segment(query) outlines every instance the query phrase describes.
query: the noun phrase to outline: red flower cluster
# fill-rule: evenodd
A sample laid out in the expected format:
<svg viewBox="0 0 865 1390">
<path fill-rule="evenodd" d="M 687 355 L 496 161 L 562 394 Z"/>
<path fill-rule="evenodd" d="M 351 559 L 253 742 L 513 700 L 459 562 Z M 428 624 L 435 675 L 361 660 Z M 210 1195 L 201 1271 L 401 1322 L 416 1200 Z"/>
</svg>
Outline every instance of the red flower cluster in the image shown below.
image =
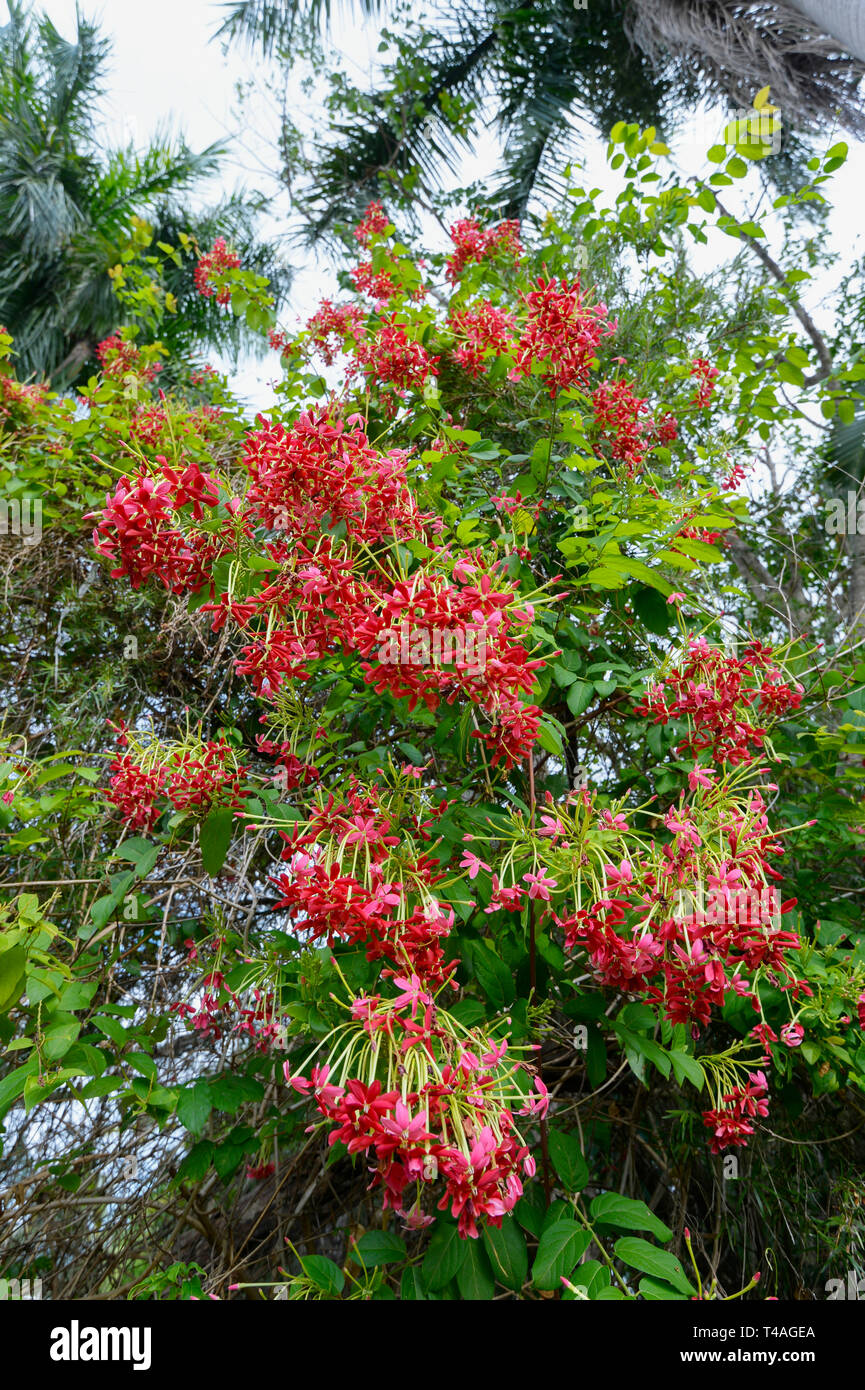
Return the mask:
<svg viewBox="0 0 865 1390">
<path fill-rule="evenodd" d="M 130 436 L 146 446 L 153 447 L 157 445 L 161 434 L 167 423 L 167 414 L 162 406 L 154 405 L 142 405 L 136 411 L 130 424 Z"/>
<path fill-rule="evenodd" d="M 601 341 L 616 332 L 617 323 L 608 319 L 605 304 L 586 304 L 579 278 L 570 285 L 566 281 L 544 280 L 541 276 L 535 289 L 523 296 L 528 312 L 527 321 L 520 338 L 516 364 L 510 375 L 514 380 L 528 375 L 535 361 L 548 365 L 543 377 L 552 397 L 560 390 L 573 386 L 588 390 L 590 369 L 597 356 Z"/>
<path fill-rule="evenodd" d="M 318 780 L 320 774 L 314 764 L 299 759 L 294 752 L 290 741 L 284 740 L 278 744 L 262 735 L 256 737 L 256 746 L 261 752 L 274 758 L 278 765 L 274 780 L 280 790 L 284 794 L 299 787 L 304 787 Z M 263 723 L 266 716 L 262 716 Z"/>
<path fill-rule="evenodd" d="M 227 525 L 219 535 L 180 528 L 178 513 L 183 506 L 191 505 L 193 519 L 202 520 L 204 508 L 213 509 L 220 503 L 217 479 L 202 473 L 197 463 L 190 463 L 181 471 L 169 467 L 163 456 L 155 461 L 162 466 L 157 476 L 144 471 L 133 478 L 120 478 L 114 495 L 108 494 L 103 512 L 88 514 L 99 519 L 93 534 L 94 547 L 113 562 L 112 577 L 127 576 L 135 589 L 155 574 L 173 594 L 194 593 L 209 582 L 212 562 L 232 544 L 231 528 Z"/>
<path fill-rule="evenodd" d="M 647 425 L 647 401 L 635 396 L 631 385 L 624 379 L 603 382 L 593 391 L 592 398 L 595 424 L 610 450 L 613 459 L 624 464 L 630 478 L 641 471 L 646 453 L 652 442 Z"/>
<path fill-rule="evenodd" d="M 301 414 L 291 429 L 259 419 L 257 429 L 248 433 L 242 458 L 252 480 L 246 499 L 246 514 L 269 528 L 282 531 L 295 538 L 310 539 L 321 535 L 324 517 L 329 517 L 331 526 L 342 523 L 349 538 L 370 542 L 419 535 L 427 518 L 418 511 L 406 478 L 407 454 L 395 448 L 382 455 L 372 447 L 359 425 L 352 429 L 323 410 Z M 305 579 L 303 599 L 314 596 L 318 577 L 311 574 Z"/>
<path fill-rule="evenodd" d="M 672 413 L 666 412 L 654 421 L 654 434 L 658 443 L 664 445 L 674 442 L 678 437 L 678 421 Z"/>
<path fill-rule="evenodd" d="M 326 365 L 332 365 L 338 351 L 344 350 L 348 341 L 358 341 L 363 335 L 364 312 L 359 305 L 334 305 L 329 299 L 323 299 L 315 314 L 307 320 L 306 329 L 311 334 L 311 340 L 318 349 Z"/>
<path fill-rule="evenodd" d="M 232 749 L 223 739 L 203 742 L 194 747 L 169 748 L 162 759 L 157 744 L 144 751 L 135 749 L 117 754 L 110 765 L 111 779 L 105 794 L 131 828 L 138 831 L 149 831 L 158 820 L 168 802 L 175 811 L 193 812 L 197 817 L 205 817 L 215 806 L 238 809 L 247 793 L 241 790 L 240 778 L 248 769 L 237 765 Z M 122 730 L 118 741 L 122 749 L 128 744 L 128 734 Z M 160 798 L 165 798 L 162 807 L 158 803 Z"/>
<path fill-rule="evenodd" d="M 692 403 L 701 408 L 706 408 L 710 403 L 715 386 L 715 380 L 719 374 L 719 369 L 710 365 L 707 359 L 698 357 L 692 363 L 690 370 L 690 376 L 697 379 L 697 386 Z"/>
<path fill-rule="evenodd" d="M 369 385 L 392 386 L 399 396 L 410 390 L 421 391 L 428 376 L 435 376 L 439 357 L 430 355 L 421 343 L 409 337 L 404 324 L 399 323 L 395 313 L 380 323 L 375 337 L 358 343 L 352 357 L 352 372 L 362 369 Z"/>
<path fill-rule="evenodd" d="M 24 407 L 27 412 L 31 412 L 37 406 L 43 404 L 46 398 L 47 386 L 34 383 L 20 383 L 11 375 L 0 374 L 0 419 L 6 418 L 14 407 Z"/>
<path fill-rule="evenodd" d="M 722 483 L 722 490 L 729 491 L 735 490 L 746 475 L 746 471 L 743 465 L 737 463 Z"/>
<path fill-rule="evenodd" d="M 449 324 L 458 344 L 453 353 L 454 360 L 473 377 L 481 376 L 485 370 L 484 362 L 488 353 L 504 353 L 512 344 L 517 331 L 514 316 L 492 304 L 490 300 L 486 299 L 471 307 L 451 313 Z"/>
<path fill-rule="evenodd" d="M 228 285 L 217 286 L 212 283 L 213 279 L 224 274 L 227 270 L 240 268 L 241 262 L 238 254 L 228 249 L 225 239 L 219 236 L 214 242 L 211 251 L 201 255 L 195 268 L 194 275 L 195 286 L 202 297 L 212 297 L 215 293 L 217 304 L 224 305 L 230 302 L 231 291 Z"/>
<path fill-rule="evenodd" d="M 552 911 L 553 920 L 565 930 L 567 947 L 584 949 L 600 982 L 660 1006 L 671 1023 L 706 1026 L 713 1008 L 721 1008 L 731 992 L 747 998 L 760 1010 L 750 977 L 764 967 L 775 983 L 796 992 L 804 988 L 790 972 L 786 954 L 800 945 L 798 937 L 777 925 L 777 913 L 786 914 L 795 906 L 795 899 L 777 905 L 765 882 L 781 877 L 768 861 L 783 851 L 769 830 L 762 796 L 752 789 L 747 804 L 722 807 L 712 800 L 690 807 L 682 802 L 664 818 L 672 837 L 652 862 L 639 856 L 606 867 L 607 892 L 590 906 L 564 915 Z M 713 899 L 710 912 L 693 907 L 693 889 L 706 882 Z M 721 836 L 729 848 L 725 859 L 719 863 L 706 854 Z"/>
<path fill-rule="evenodd" d="M 765 1073 L 760 1071 L 749 1074 L 748 1082 L 723 1096 L 721 1108 L 703 1112 L 703 1123 L 712 1130 L 711 1151 L 717 1154 L 726 1148 L 746 1145 L 754 1130 L 751 1120 L 758 1117 L 765 1118 L 768 1114 L 768 1085 Z"/>
<path fill-rule="evenodd" d="M 329 1067 L 313 1068 L 310 1080 L 292 1075 L 286 1062 L 285 1079 L 299 1092 L 313 1096 L 319 1113 L 332 1125 L 328 1143 L 344 1142 L 350 1154 L 362 1153 L 375 1160 L 372 1185 L 384 1187 L 383 1207 L 396 1210 L 411 1230 L 430 1224 L 433 1218 L 420 1210 L 422 1185 L 442 1179 L 446 1190 L 437 1205 L 439 1210 L 450 1208 L 462 1237 L 478 1239 L 480 1218 L 497 1228 L 522 1195 L 521 1173 L 533 1174 L 536 1167 L 528 1149 L 513 1134 L 514 1115 L 506 1108 L 497 1113 L 495 1125 L 482 1123 L 458 1134 L 453 1114 L 460 1101 L 469 1114 L 483 1111 L 483 1090 L 493 1079 L 488 1067 L 497 1059 L 494 1052 L 480 1059 L 464 1051 L 461 1061 L 471 1058 L 468 1066 L 446 1066 L 440 1076 L 404 1096 L 397 1090 L 383 1092 L 381 1083 L 349 1079 L 343 1087 L 328 1083 Z M 431 999 L 423 1019 L 409 1039 L 409 1046 L 419 1046 L 418 1037 L 436 1031 Z M 417 1197 L 412 1211 L 405 1211 L 407 1187 L 415 1183 Z"/>
<path fill-rule="evenodd" d="M 377 305 L 384 304 L 400 295 L 400 289 L 390 272 L 384 270 L 374 271 L 372 261 L 359 264 L 348 273 L 357 290 L 375 300 Z"/>
<path fill-rule="evenodd" d="M 121 379 L 128 375 L 134 375 L 144 381 L 151 381 L 162 368 L 159 362 L 142 365 L 142 356 L 140 351 L 132 342 L 125 340 L 118 331 L 103 340 L 97 346 L 95 351 L 105 377 L 113 379 Z"/>
<path fill-rule="evenodd" d="M 416 576 L 381 593 L 379 603 L 354 628 L 357 651 L 371 659 L 363 664 L 365 678 L 380 693 L 387 690 L 396 698 L 408 696 L 410 709 L 422 701 L 433 711 L 443 698 L 451 704 L 461 695 L 488 714 L 494 725 L 490 733 L 474 732 L 493 752 L 493 765 L 503 760 L 508 768 L 525 756 L 536 736 L 541 711 L 521 703 L 520 692 L 529 693 L 544 662 L 540 659 L 530 660 L 525 645 L 513 641 L 514 630 L 531 622 L 532 612 L 515 606 L 515 590 L 497 587 L 491 574 L 484 570 L 481 552 L 457 563 L 453 584 L 440 575 Z"/>
<path fill-rule="evenodd" d="M 368 247 L 372 237 L 376 235 L 380 236 L 385 234 L 390 223 L 381 203 L 377 201 L 371 201 L 362 220 L 354 229 L 354 236 L 362 246 Z"/>
<path fill-rule="evenodd" d="M 123 820 L 130 829 L 146 833 L 152 829 L 162 813 L 162 809 L 156 804 L 165 782 L 165 767 L 157 766 L 147 770 L 143 769 L 133 755 L 124 753 L 116 755 L 108 770 L 114 774 L 105 793 L 106 797 L 119 811 Z"/>
<path fill-rule="evenodd" d="M 395 996 L 360 994 L 347 1005 L 351 1020 L 337 1030 L 331 1051 L 343 1068 L 339 1084 L 331 1080 L 330 1066 L 314 1067 L 308 1079 L 284 1067 L 286 1079 L 297 1091 L 312 1098 L 330 1129 L 329 1140 L 372 1160 L 373 1187 L 383 1187 L 384 1208 L 394 1208 L 412 1229 L 431 1222 L 420 1208 L 425 1185 L 444 1180 L 439 1209 L 451 1208 L 463 1237 L 477 1237 L 481 1217 L 497 1226 L 522 1194 L 521 1174 L 535 1172 L 534 1161 L 515 1127 L 513 1100 L 519 1097 L 522 1114 L 545 1113 L 547 1101 L 542 1083 L 534 1082 L 539 1095 L 527 1099 L 525 1088 L 506 1084 L 525 1064 L 502 1069 L 508 1042 L 458 1028 L 436 1004 L 432 991 L 448 983 L 458 962 L 445 960 L 444 942 L 454 924 L 454 909 L 435 898 L 434 887 L 444 874 L 422 848 L 449 803 L 431 805 L 404 768 L 393 790 L 384 786 L 360 787 L 354 780 L 344 801 L 320 797 L 306 824 L 284 834 L 287 871 L 273 880 L 281 895 L 278 903 L 312 940 L 340 941 L 366 949 L 367 959 L 390 961 L 383 973 L 397 991 Z M 406 1191 L 411 1184 L 417 1191 L 409 1212 Z"/>
<path fill-rule="evenodd" d="M 276 1015 L 274 994 L 254 988 L 251 993 L 251 1002 L 245 1006 L 242 999 L 226 982 L 223 970 L 214 966 L 205 974 L 200 1002 L 196 1005 L 179 1001 L 172 1004 L 170 1009 L 182 1019 L 189 1019 L 193 1028 L 203 1040 L 218 1041 L 229 1028 L 248 1037 L 256 1050 L 262 1053 L 267 1053 L 282 1036 L 284 1025 L 280 1025 Z M 198 959 L 198 951 L 194 944 L 187 940 L 190 961 Z M 216 939 L 211 948 L 221 953 L 222 939 Z M 256 1172 L 250 1172 L 250 1176 L 267 1176 L 266 1168 Z M 232 1027 L 231 1018 L 240 1019 Z"/>
<path fill-rule="evenodd" d="M 431 893 L 434 885 L 442 876 L 437 862 L 419 850 L 400 859 L 400 878 L 395 877 L 396 865 L 391 858 L 394 847 L 410 835 L 429 841 L 429 826 L 448 808 L 446 801 L 431 809 L 427 819 L 396 824 L 374 788 L 362 793 L 354 787 L 344 802 L 336 802 L 332 796 L 312 812 L 307 829 L 283 834 L 285 845 L 282 855 L 291 869 L 272 880 L 281 893 L 279 903 L 312 940 L 342 941 L 355 946 L 365 946 L 368 960 L 383 958 L 439 984 L 449 977 L 456 963 L 446 965 L 442 943 L 454 923 L 453 909 L 440 904 Z M 346 856 L 356 868 L 346 873 L 341 861 Z M 365 869 L 358 878 L 358 850 Z"/>
<path fill-rule="evenodd" d="M 802 704 L 803 686 L 785 681 L 781 670 L 772 660 L 772 649 L 755 641 L 748 644 L 739 658 L 709 646 L 704 638 L 689 638 L 687 657 L 680 667 L 675 667 L 662 681 L 649 685 L 644 701 L 636 706 L 637 713 L 663 725 L 674 719 L 687 719 L 691 731 L 676 744 L 679 756 L 686 750 L 696 754 L 708 748 L 714 759 L 735 765 L 747 762 L 762 749 L 767 727 L 753 723 L 748 714 L 755 705 L 775 721 Z"/>
<path fill-rule="evenodd" d="M 173 594 L 193 594 L 209 582 L 212 563 L 233 544 L 229 524 L 217 535 L 180 527 L 178 514 L 182 507 L 191 505 L 193 520 L 202 521 L 205 507 L 212 510 L 220 501 L 217 480 L 202 471 L 196 463 L 190 463 L 181 471 L 170 467 L 161 455 L 156 461 L 162 465 L 158 474 L 140 473 L 133 478 L 121 478 L 113 495 L 108 493 L 103 511 L 89 514 L 100 519 L 93 534 L 93 545 L 114 564 L 113 579 L 125 574 L 135 590 L 141 587 L 154 573 Z"/>
<path fill-rule="evenodd" d="M 458 280 L 467 264 L 481 261 L 493 255 L 506 254 L 516 265 L 523 254 L 524 249 L 519 239 L 520 223 L 514 220 L 507 220 L 490 229 L 482 229 L 476 218 L 470 217 L 459 221 L 450 229 L 450 235 L 456 249 L 447 260 L 447 277 L 452 284 Z"/>
</svg>

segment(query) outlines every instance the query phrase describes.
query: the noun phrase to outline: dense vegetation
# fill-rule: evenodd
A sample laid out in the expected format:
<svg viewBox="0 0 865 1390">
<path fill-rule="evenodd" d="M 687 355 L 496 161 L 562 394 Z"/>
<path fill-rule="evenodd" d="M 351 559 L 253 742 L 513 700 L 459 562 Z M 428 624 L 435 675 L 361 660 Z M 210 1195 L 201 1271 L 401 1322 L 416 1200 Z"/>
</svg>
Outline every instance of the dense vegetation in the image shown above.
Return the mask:
<svg viewBox="0 0 865 1390">
<path fill-rule="evenodd" d="M 772 232 L 738 208 L 769 151 L 765 126 L 730 127 L 706 181 L 677 178 L 654 131 L 618 122 L 609 143 L 611 197 L 566 169 L 564 198 L 534 223 L 455 217 L 446 253 L 410 246 L 377 200 L 346 239 L 346 269 L 302 330 L 280 326 L 269 283 L 226 241 L 165 240 L 142 218 L 129 231 L 111 277 L 122 324 L 95 346 L 95 367 L 63 395 L 17 370 L 15 338 L 0 337 L 4 578 L 0 982 L 0 1241 L 6 1277 L 42 1277 L 53 1298 L 251 1296 L 408 1299 L 810 1297 L 861 1261 L 865 976 L 861 931 L 865 669 L 861 656 L 863 562 L 857 537 L 824 524 L 861 462 L 861 333 L 853 273 L 835 323 L 819 328 L 801 298 L 822 260 L 802 221 L 827 198 L 847 150 L 839 141 L 813 159 L 805 187 L 776 199 Z M 178 272 L 209 307 L 263 338 L 281 366 L 271 408 L 249 421 L 221 377 L 181 342 L 166 345 Z M 711 275 L 694 269 L 690 248 L 727 233 L 731 255 Z M 742 482 L 763 478 L 750 506 Z"/>
</svg>

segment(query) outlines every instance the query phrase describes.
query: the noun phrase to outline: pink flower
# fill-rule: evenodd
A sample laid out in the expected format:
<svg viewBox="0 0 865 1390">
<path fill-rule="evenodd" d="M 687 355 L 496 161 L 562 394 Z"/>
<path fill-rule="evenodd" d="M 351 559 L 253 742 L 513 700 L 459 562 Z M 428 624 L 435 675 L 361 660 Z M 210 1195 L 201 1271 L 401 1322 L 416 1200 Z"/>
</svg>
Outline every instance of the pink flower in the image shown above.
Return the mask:
<svg viewBox="0 0 865 1390">
<path fill-rule="evenodd" d="M 540 1077 L 535 1076 L 534 1081 L 534 1087 L 538 1093 L 537 1097 L 528 1096 L 525 1105 L 518 1113 L 522 1115 L 530 1115 L 535 1114 L 542 1118 L 546 1116 L 549 1106 L 549 1094 L 548 1089 Z"/>
<path fill-rule="evenodd" d="M 554 838 L 564 833 L 565 828 L 559 818 L 543 814 L 541 817 L 542 826 L 537 832 L 539 836 L 544 837 L 548 836 Z"/>
<path fill-rule="evenodd" d="M 667 605 L 676 604 L 685 601 L 686 595 L 679 591 L 673 591 L 667 599 Z"/>
<path fill-rule="evenodd" d="M 469 878 L 473 880 L 481 869 L 491 872 L 490 866 L 481 860 L 475 854 L 468 850 L 464 850 L 463 857 L 460 863 L 460 868 L 467 868 Z"/>
<path fill-rule="evenodd" d="M 630 885 L 633 881 L 633 875 L 631 866 L 628 861 L 623 859 L 618 870 L 612 865 L 604 866 L 607 884 L 611 887 L 615 888 Z"/>
<path fill-rule="evenodd" d="M 557 880 L 546 876 L 542 873 L 535 874 L 526 872 L 523 876 L 523 881 L 529 884 L 529 897 L 533 899 L 540 899 L 544 901 L 550 901 L 550 890 L 557 887 Z"/>
<path fill-rule="evenodd" d="M 393 1002 L 396 1008 L 407 1004 L 411 1004 L 411 1014 L 412 1020 L 416 1017 L 418 1006 L 430 1006 L 433 1002 L 432 997 L 424 991 L 421 980 L 415 973 L 408 980 L 402 977 L 395 976 L 393 981 L 395 986 L 402 991 Z"/>
<path fill-rule="evenodd" d="M 801 1043 L 804 1037 L 804 1028 L 799 1022 L 791 1022 L 781 1028 L 781 1040 L 790 1048 L 798 1047 Z"/>
<path fill-rule="evenodd" d="M 696 762 L 693 769 L 688 775 L 689 786 L 692 791 L 696 790 L 698 786 L 710 788 L 714 785 L 714 773 L 713 769 L 702 769 Z"/>
</svg>

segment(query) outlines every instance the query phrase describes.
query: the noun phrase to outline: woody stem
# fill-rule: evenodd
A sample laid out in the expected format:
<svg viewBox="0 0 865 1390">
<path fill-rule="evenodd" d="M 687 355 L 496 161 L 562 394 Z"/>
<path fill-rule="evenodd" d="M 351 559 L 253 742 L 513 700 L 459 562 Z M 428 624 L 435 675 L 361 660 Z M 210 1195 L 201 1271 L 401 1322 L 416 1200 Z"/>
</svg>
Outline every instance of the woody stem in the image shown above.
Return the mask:
<svg viewBox="0 0 865 1390">
<path fill-rule="evenodd" d="M 536 995 L 536 938 L 534 908 L 534 900 L 529 898 L 528 905 L 530 990 L 530 1002 L 534 1002 Z M 545 1117 L 541 1117 L 539 1122 L 541 1146 L 543 1181 L 546 1203 L 550 1206 L 552 1186 L 549 1154 L 547 1124 Z M 530 751 L 527 759 L 529 787 L 530 827 L 534 831 L 536 801 L 534 775 L 533 756 Z M 543 1081 L 542 1062 L 539 1053 L 537 1065 L 538 1078 Z"/>
</svg>

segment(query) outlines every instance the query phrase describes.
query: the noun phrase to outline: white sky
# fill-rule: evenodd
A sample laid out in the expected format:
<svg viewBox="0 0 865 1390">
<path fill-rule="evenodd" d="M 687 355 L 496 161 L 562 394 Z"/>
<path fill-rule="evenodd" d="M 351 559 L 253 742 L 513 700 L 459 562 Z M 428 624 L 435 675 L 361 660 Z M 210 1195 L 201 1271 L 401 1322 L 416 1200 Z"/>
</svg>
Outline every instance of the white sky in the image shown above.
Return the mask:
<svg viewBox="0 0 865 1390">
<path fill-rule="evenodd" d="M 277 161 L 272 142 L 285 86 L 237 44 L 226 54 L 213 38 L 223 7 L 212 0 L 81 0 L 82 13 L 99 21 L 105 34 L 114 41 L 103 107 L 106 144 L 134 142 L 143 146 L 159 126 L 182 130 L 193 149 L 218 141 L 229 144 L 231 152 L 220 183 L 227 190 L 239 185 L 276 190 L 270 180 Z M 849 162 L 830 186 L 833 205 L 829 242 L 842 251 L 844 262 L 853 257 L 859 239 L 865 183 L 865 144 L 852 144 Z M 308 315 L 325 292 L 329 277 L 310 259 L 297 276 L 286 318 L 289 325 Z M 350 74 L 356 79 L 373 71 L 378 34 L 373 27 L 343 26 L 337 36 L 342 50 L 350 54 Z M 711 115 L 694 118 L 693 139 L 676 142 L 677 165 L 685 170 L 705 169 L 704 154 L 722 123 Z M 236 388 L 257 407 L 271 399 L 267 381 L 275 372 L 275 361 L 243 364 L 235 379 Z M 589 136 L 586 142 L 587 186 L 609 187 L 603 140 Z M 63 34 L 74 35 L 76 0 L 35 0 L 35 9 L 45 11 Z M 460 176 L 465 183 L 489 170 L 494 158 L 495 143 L 487 137 Z M 719 234 L 699 256 L 706 266 L 729 257 L 733 243 Z M 252 80 L 258 88 L 243 118 L 236 92 L 237 82 Z M 285 207 L 276 195 L 266 231 L 278 234 L 286 225 Z M 824 278 L 804 294 L 810 308 L 819 314 L 821 295 L 828 293 L 831 280 Z M 304 101 L 299 89 L 292 90 L 292 103 Z M 5 2 L 0 0 L 0 15 L 4 18 Z"/>
</svg>

